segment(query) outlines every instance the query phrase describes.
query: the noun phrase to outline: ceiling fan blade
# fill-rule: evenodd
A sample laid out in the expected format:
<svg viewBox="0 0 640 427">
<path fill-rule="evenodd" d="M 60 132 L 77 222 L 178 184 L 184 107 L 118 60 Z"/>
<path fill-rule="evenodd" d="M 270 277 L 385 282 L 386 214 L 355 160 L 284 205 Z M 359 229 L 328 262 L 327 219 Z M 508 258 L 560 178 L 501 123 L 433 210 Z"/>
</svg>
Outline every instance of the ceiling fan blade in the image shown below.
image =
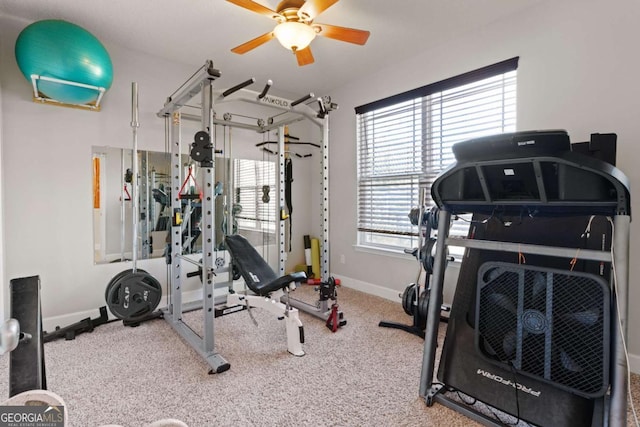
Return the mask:
<svg viewBox="0 0 640 427">
<path fill-rule="evenodd" d="M 314 62 L 314 58 L 311 51 L 310 47 L 300 50 L 296 50 L 295 54 L 296 54 L 297 61 L 299 66 L 302 66 L 310 64 Z"/>
<path fill-rule="evenodd" d="M 313 27 L 321 29 L 319 30 L 318 35 L 333 39 L 356 44 L 364 45 L 367 41 L 371 32 L 362 30 L 325 24 L 314 24 Z"/>
<path fill-rule="evenodd" d="M 285 18 L 277 12 L 270 9 L 262 5 L 251 0 L 226 0 L 231 3 L 259 14 L 264 15 L 272 19 L 280 20 L 280 19 L 284 20 Z"/>
<path fill-rule="evenodd" d="M 302 19 L 306 21 L 310 21 L 314 19 L 321 13 L 337 2 L 339 0 L 306 0 L 303 6 L 298 10 L 298 16 Z"/>
<path fill-rule="evenodd" d="M 237 54 L 243 54 L 269 41 L 274 38 L 273 32 L 268 32 L 241 45 L 234 47 L 231 51 Z"/>
</svg>

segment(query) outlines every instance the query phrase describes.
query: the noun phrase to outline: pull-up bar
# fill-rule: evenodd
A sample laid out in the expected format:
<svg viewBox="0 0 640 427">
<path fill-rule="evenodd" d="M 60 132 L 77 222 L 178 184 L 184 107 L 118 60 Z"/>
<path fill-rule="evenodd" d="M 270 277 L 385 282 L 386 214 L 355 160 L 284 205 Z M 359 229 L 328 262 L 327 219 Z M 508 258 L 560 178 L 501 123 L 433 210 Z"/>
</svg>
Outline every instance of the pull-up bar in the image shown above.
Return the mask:
<svg viewBox="0 0 640 427">
<path fill-rule="evenodd" d="M 255 83 L 255 78 L 251 78 L 239 84 L 228 89 L 221 94 L 223 98 L 228 96 L 238 91 L 239 90 L 251 85 L 251 84 Z"/>
<path fill-rule="evenodd" d="M 319 105 L 320 112 L 319 113 L 319 117 L 323 117 L 327 114 L 327 110 L 324 103 L 323 99 L 320 96 L 319 98 L 318 96 L 317 101 Z"/>
<path fill-rule="evenodd" d="M 292 102 L 291 101 L 291 106 L 294 107 L 297 105 L 302 103 L 314 97 L 314 95 L 313 93 L 309 93 L 301 98 Z"/>
<path fill-rule="evenodd" d="M 272 80 L 267 80 L 267 82 L 262 92 L 258 95 L 258 99 L 261 99 L 265 97 L 273 84 Z"/>
</svg>

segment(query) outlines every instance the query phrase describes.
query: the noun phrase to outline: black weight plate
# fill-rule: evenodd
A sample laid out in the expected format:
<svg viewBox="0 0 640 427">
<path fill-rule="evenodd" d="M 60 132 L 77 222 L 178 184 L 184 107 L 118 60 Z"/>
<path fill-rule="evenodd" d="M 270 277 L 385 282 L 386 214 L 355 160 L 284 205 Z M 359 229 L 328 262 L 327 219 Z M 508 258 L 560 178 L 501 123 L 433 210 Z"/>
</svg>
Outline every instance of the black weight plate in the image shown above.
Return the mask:
<svg viewBox="0 0 640 427">
<path fill-rule="evenodd" d="M 112 313 L 117 317 L 123 320 L 130 321 L 134 321 L 139 320 L 150 314 L 156 309 L 160 302 L 162 294 L 160 282 L 147 273 L 139 270 L 135 273 L 121 274 L 119 279 L 110 285 L 107 295 L 107 304 Z"/>
<path fill-rule="evenodd" d="M 439 209 L 437 206 L 433 206 L 429 212 L 429 225 L 433 231 L 438 229 Z"/>
<path fill-rule="evenodd" d="M 110 287 L 110 291 L 108 295 L 107 303 L 110 309 L 116 317 L 126 320 L 134 321 L 140 319 L 153 311 L 159 303 L 161 296 L 161 286 L 154 278 L 146 273 L 137 272 L 124 275 Z"/>
<path fill-rule="evenodd" d="M 192 159 L 198 162 L 201 162 L 207 160 L 208 151 L 202 147 L 198 146 L 194 146 L 190 152 L 190 155 Z"/>
<path fill-rule="evenodd" d="M 412 283 L 406 287 L 403 293 L 402 298 L 402 305 L 405 313 L 411 316 L 413 315 L 415 296 L 416 288 L 416 284 Z"/>
<path fill-rule="evenodd" d="M 109 299 L 108 298 L 109 290 L 111 286 L 124 276 L 131 273 L 133 271 L 132 269 L 128 269 L 121 272 L 115 275 L 109 282 L 105 290 L 105 300 Z M 146 271 L 141 269 L 137 269 L 137 272 L 147 273 Z"/>
<path fill-rule="evenodd" d="M 424 269 L 427 274 L 433 274 L 434 258 L 433 254 L 436 243 L 436 238 L 429 238 L 422 247 L 420 252 L 421 260 Z"/>
<path fill-rule="evenodd" d="M 205 146 L 209 145 L 210 141 L 210 138 L 208 133 L 204 131 L 198 131 L 194 136 L 194 145 Z"/>
<path fill-rule="evenodd" d="M 429 299 L 429 291 L 425 291 L 420 295 L 417 310 L 418 308 L 419 324 L 420 328 L 423 329 L 426 327 L 426 320 L 428 311 Z"/>
</svg>

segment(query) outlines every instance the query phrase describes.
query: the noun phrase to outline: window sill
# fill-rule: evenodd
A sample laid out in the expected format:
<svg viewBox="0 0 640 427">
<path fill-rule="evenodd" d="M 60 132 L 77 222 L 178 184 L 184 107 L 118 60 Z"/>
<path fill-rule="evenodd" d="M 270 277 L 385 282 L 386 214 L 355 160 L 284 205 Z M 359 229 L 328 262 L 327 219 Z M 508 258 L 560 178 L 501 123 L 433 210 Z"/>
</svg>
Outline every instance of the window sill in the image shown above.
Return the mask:
<svg viewBox="0 0 640 427">
<path fill-rule="evenodd" d="M 402 251 L 389 248 L 388 249 L 357 244 L 352 246 L 356 252 L 366 253 L 406 260 L 412 261 L 416 261 L 414 257 L 410 254 L 406 254 Z M 455 256 L 455 260 L 446 264 L 452 266 L 459 267 L 462 261 L 462 256 Z"/>
<path fill-rule="evenodd" d="M 405 254 L 403 251 L 395 249 L 377 247 L 357 244 L 352 246 L 356 252 L 366 253 L 391 257 L 400 259 L 409 260 L 416 260 L 413 256 L 409 254 Z"/>
</svg>

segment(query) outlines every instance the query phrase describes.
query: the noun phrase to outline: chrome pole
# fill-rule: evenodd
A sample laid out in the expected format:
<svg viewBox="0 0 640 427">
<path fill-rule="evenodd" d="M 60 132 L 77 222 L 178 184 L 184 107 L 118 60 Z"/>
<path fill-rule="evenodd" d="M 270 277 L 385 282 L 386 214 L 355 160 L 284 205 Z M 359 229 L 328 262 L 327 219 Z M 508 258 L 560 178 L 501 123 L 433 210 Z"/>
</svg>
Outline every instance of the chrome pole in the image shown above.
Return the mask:
<svg viewBox="0 0 640 427">
<path fill-rule="evenodd" d="M 132 190 L 131 194 L 132 202 L 132 273 L 136 273 L 137 268 L 138 234 L 139 206 L 138 169 L 138 137 L 137 133 L 139 125 L 138 118 L 138 89 L 137 82 L 132 82 L 132 113 L 131 124 L 133 140 L 132 161 Z"/>
</svg>

